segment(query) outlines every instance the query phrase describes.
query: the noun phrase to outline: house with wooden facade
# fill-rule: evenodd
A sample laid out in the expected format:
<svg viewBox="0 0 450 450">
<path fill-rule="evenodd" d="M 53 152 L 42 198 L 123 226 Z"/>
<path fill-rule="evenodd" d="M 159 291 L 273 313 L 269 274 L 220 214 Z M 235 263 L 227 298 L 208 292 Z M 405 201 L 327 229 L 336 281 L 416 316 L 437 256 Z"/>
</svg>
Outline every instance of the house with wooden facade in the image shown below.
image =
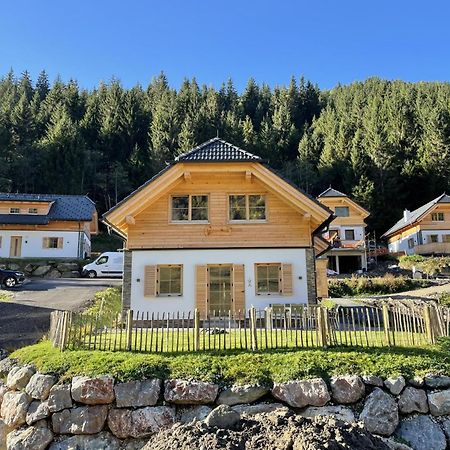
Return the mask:
<svg viewBox="0 0 450 450">
<path fill-rule="evenodd" d="M 355 272 L 359 270 L 367 270 L 366 227 L 365 219 L 371 214 L 347 195 L 330 187 L 317 197 L 320 202 L 334 212 L 335 217 L 328 229 L 322 236 L 330 243 L 331 249 L 327 254 L 328 260 L 328 268 L 340 274 L 346 274 Z"/>
<path fill-rule="evenodd" d="M 272 305 L 313 304 L 317 301 L 317 283 L 319 278 L 326 283 L 326 271 L 323 266 L 316 274 L 316 257 L 328 249 L 328 244 L 320 237 L 334 216 L 328 208 L 278 175 L 259 157 L 218 138 L 214 138 L 179 157 L 154 177 L 106 213 L 102 221 L 126 240 L 123 288 L 123 307 L 137 311 L 162 312 L 191 311 L 197 308 L 202 316 L 230 310 L 243 311 L 252 306 L 262 308 Z"/>
<path fill-rule="evenodd" d="M 445 193 L 413 211 L 405 210 L 402 218 L 387 231 L 382 237 L 386 239 L 388 243 L 389 252 L 396 254 L 418 254 L 422 255 L 443 254 L 450 254 L 450 196 Z"/>
<path fill-rule="evenodd" d="M 91 255 L 91 235 L 98 233 L 98 217 L 94 202 L 86 196 L 68 195 L 53 195 L 6 193 L 0 193 L 0 258 L 84 258 Z"/>
</svg>

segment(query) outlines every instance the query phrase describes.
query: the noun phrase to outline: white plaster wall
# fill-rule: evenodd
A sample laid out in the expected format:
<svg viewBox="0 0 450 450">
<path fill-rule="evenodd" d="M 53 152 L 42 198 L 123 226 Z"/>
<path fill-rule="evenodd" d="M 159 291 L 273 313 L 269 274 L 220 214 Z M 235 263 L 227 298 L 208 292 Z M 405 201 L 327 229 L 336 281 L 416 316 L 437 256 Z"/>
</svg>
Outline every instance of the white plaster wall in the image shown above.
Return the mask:
<svg viewBox="0 0 450 450">
<path fill-rule="evenodd" d="M 410 238 L 414 239 L 414 245 L 418 245 L 419 243 L 417 233 L 415 233 L 396 241 L 389 244 L 388 245 L 389 252 L 394 253 L 400 252 L 403 251 L 408 255 L 414 254 L 414 248 L 409 248 L 408 241 Z"/>
<path fill-rule="evenodd" d="M 306 253 L 304 249 L 281 248 L 279 249 L 223 249 L 199 250 L 191 249 L 136 251 L 132 251 L 132 266 L 131 307 L 134 311 L 164 312 L 191 311 L 195 310 L 195 269 L 197 265 L 220 264 L 245 264 L 245 293 L 246 309 L 253 305 L 257 308 L 263 308 L 272 303 L 307 303 Z M 183 297 L 144 297 L 144 266 L 155 264 L 183 264 Z M 292 263 L 293 275 L 293 296 L 267 295 L 255 295 L 255 289 L 254 263 Z"/>
<path fill-rule="evenodd" d="M 11 236 L 22 236 L 22 243 L 21 258 L 78 258 L 78 232 L 44 231 L 6 231 L 0 230 L 1 242 L 0 253 L 0 257 L 6 258 L 10 256 L 10 248 Z M 43 248 L 43 237 L 60 237 L 64 238 L 63 249 L 49 249 Z"/>
<path fill-rule="evenodd" d="M 430 234 L 431 235 L 438 235 L 438 242 L 442 243 L 443 241 L 444 243 L 443 235 L 450 235 L 450 230 L 429 230 L 425 231 L 422 231 L 423 240 L 423 244 L 427 244 L 431 242 L 429 239 Z"/>
</svg>

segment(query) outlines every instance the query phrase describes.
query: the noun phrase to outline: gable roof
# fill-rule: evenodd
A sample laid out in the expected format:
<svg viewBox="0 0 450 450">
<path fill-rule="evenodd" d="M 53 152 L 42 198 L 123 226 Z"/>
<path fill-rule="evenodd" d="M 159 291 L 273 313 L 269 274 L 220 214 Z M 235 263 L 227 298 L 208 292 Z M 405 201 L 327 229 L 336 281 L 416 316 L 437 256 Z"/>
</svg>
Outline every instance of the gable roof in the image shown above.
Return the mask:
<svg viewBox="0 0 450 450">
<path fill-rule="evenodd" d="M 393 225 L 389 230 L 384 233 L 381 237 L 387 237 L 392 234 L 419 221 L 429 210 L 439 203 L 450 203 L 450 196 L 444 193 L 438 197 L 432 200 L 424 205 L 409 213 L 409 218 L 405 221 L 403 217 Z"/>
<path fill-rule="evenodd" d="M 197 162 L 214 162 L 221 161 L 225 162 L 238 161 L 261 161 L 261 158 L 221 139 L 216 137 L 196 147 L 189 151 L 178 156 L 174 161 L 186 162 L 190 161 Z"/>
<path fill-rule="evenodd" d="M 79 195 L 34 194 L 12 193 L 0 193 L 0 202 L 5 201 L 22 201 L 52 203 L 47 215 L 16 214 L 18 215 L 0 214 L 0 223 L 11 224 L 29 224 L 33 225 L 46 224 L 50 221 L 62 220 L 67 221 L 91 221 L 95 210 L 95 204 L 88 196 Z"/>
<path fill-rule="evenodd" d="M 176 183 L 188 168 L 183 168 L 183 164 L 209 162 L 220 163 L 224 162 L 249 163 L 257 163 L 250 168 L 254 175 L 267 180 L 270 178 L 269 185 L 281 181 L 285 195 L 292 200 L 296 196 L 299 201 L 299 193 L 306 203 L 310 202 L 310 208 L 314 209 L 317 217 L 322 217 L 320 224 L 314 232 L 326 225 L 334 218 L 333 212 L 325 205 L 282 176 L 266 164 L 263 159 L 219 138 L 214 138 L 179 156 L 162 170 L 115 205 L 103 215 L 102 221 L 120 234 L 124 235 L 113 222 L 118 223 L 120 215 L 119 213 L 125 204 L 133 205 L 130 209 L 136 212 L 128 211 L 131 215 L 138 211 L 149 197 L 144 195 L 144 191 L 152 196 L 153 192 L 148 189 L 150 185 L 159 192 L 164 188 L 162 186 L 172 183 Z"/>
<path fill-rule="evenodd" d="M 323 192 L 317 196 L 317 198 L 326 197 L 348 197 L 347 195 L 341 192 L 334 189 L 331 186 Z"/>
</svg>

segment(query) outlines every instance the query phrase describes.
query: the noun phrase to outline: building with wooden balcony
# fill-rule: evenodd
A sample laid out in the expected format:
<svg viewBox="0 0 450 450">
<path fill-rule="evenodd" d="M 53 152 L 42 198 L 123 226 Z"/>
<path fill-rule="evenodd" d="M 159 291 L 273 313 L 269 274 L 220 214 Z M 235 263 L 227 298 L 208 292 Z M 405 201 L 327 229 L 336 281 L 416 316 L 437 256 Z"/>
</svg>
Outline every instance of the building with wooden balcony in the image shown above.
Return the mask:
<svg viewBox="0 0 450 450">
<path fill-rule="evenodd" d="M 445 193 L 413 211 L 405 210 L 402 218 L 385 233 L 382 237 L 386 239 L 388 243 L 389 252 L 395 254 L 445 255 L 450 253 L 450 196 Z"/>
<path fill-rule="evenodd" d="M 328 268 L 340 274 L 344 274 L 353 273 L 359 270 L 367 270 L 367 255 L 365 239 L 366 231 L 366 226 L 365 219 L 369 216 L 369 212 L 345 194 L 330 187 L 319 195 L 317 199 L 334 212 L 335 218 L 331 223 L 327 232 L 323 234 L 323 238 L 330 242 L 331 250 L 327 253 L 328 259 Z"/>
</svg>

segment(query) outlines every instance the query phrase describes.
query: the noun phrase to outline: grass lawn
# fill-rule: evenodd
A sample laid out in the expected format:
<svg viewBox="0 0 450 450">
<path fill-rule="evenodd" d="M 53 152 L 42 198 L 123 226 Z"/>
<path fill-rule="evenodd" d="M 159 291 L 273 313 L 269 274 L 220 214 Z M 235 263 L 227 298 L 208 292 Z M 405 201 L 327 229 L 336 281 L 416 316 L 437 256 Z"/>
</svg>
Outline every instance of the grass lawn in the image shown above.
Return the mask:
<svg viewBox="0 0 450 450">
<path fill-rule="evenodd" d="M 12 300 L 13 298 L 13 294 L 0 289 L 0 302 L 8 302 Z"/>
<path fill-rule="evenodd" d="M 47 341 L 18 350 L 11 355 L 24 363 L 34 363 L 40 371 L 56 373 L 64 380 L 76 375 L 83 374 L 90 376 L 104 374 L 110 374 L 122 381 L 149 377 L 172 378 L 191 378 L 228 384 L 234 382 L 242 383 L 261 382 L 267 383 L 319 376 L 327 378 L 337 374 L 371 374 L 385 377 L 403 374 L 407 378 L 417 375 L 424 375 L 428 373 L 440 373 L 450 375 L 450 363 L 449 340 L 442 340 L 439 345 L 425 348 L 369 348 L 365 349 L 333 348 L 326 350 L 311 349 L 293 350 L 268 350 L 260 352 L 236 351 L 227 351 L 169 354 L 150 354 L 126 352 L 94 351 L 81 350 L 60 352 Z"/>
</svg>

